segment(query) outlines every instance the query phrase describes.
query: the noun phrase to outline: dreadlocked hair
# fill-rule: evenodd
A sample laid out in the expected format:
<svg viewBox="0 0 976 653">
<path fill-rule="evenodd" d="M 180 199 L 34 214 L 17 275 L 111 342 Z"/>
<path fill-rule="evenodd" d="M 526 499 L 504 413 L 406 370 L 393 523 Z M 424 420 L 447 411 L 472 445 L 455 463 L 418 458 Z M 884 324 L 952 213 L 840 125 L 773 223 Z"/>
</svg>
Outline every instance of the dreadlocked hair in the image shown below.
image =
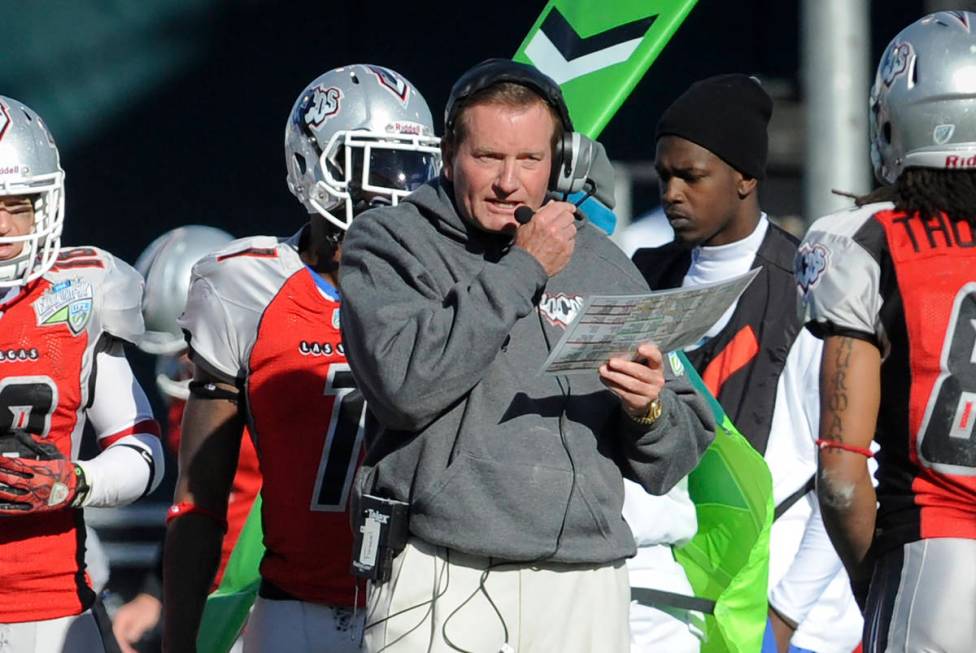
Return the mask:
<svg viewBox="0 0 976 653">
<path fill-rule="evenodd" d="M 976 226 L 976 170 L 946 170 L 929 168 L 911 167 L 905 169 L 893 184 L 880 187 L 868 194 L 858 197 L 855 201 L 858 207 L 871 203 L 889 201 L 894 203 L 897 210 L 926 219 L 945 213 L 955 219 L 963 219 Z"/>
</svg>

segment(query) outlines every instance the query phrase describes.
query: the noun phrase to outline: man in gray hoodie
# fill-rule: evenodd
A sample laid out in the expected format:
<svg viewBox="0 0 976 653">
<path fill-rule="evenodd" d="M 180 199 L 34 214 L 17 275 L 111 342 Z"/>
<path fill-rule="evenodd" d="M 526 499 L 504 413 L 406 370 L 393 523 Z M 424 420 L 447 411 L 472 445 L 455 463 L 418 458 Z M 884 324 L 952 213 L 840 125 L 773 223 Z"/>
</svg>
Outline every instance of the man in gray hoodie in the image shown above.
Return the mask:
<svg viewBox="0 0 976 653">
<path fill-rule="evenodd" d="M 342 328 L 351 369 L 375 419 L 368 424 L 368 452 L 357 481 L 357 495 L 374 494 L 409 503 L 409 542 L 394 561 L 392 579 L 369 588 L 366 650 L 569 651 L 626 651 L 629 588 L 624 559 L 634 554 L 634 539 L 621 515 L 624 475 L 656 494 L 665 493 L 694 467 L 715 433 L 708 407 L 651 342 L 640 346 L 638 360 L 609 359 L 592 375 L 555 376 L 540 374 L 541 365 L 587 295 L 646 292 L 646 284 L 626 256 L 567 202 L 548 200 L 573 128 L 557 84 L 533 68 L 503 60 L 489 60 L 468 71 L 454 86 L 447 106 L 443 174 L 394 207 L 371 210 L 356 218 L 346 237 L 340 273 L 343 290 Z M 524 205 L 536 212 L 530 221 L 520 225 L 514 211 Z"/>
</svg>

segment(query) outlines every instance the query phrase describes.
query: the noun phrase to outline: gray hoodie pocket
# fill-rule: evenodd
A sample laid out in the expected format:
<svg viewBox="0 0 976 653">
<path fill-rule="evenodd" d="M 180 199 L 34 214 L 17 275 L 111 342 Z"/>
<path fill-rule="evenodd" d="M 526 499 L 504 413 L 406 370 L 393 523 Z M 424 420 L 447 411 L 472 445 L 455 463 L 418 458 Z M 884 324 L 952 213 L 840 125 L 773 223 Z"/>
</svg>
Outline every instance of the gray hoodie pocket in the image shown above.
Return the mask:
<svg viewBox="0 0 976 653">
<path fill-rule="evenodd" d="M 578 478 L 573 500 L 567 511 L 566 503 L 573 483 L 572 472 L 542 465 L 517 464 L 507 460 L 504 464 L 462 452 L 453 462 L 445 478 L 428 492 L 417 496 L 411 507 L 411 530 L 425 539 L 474 554 L 513 560 L 530 560 L 554 555 L 557 546 L 572 538 L 605 540 L 609 533 L 609 527 L 599 508 L 581 487 Z M 565 516 L 566 524 L 560 541 L 560 531 Z"/>
</svg>

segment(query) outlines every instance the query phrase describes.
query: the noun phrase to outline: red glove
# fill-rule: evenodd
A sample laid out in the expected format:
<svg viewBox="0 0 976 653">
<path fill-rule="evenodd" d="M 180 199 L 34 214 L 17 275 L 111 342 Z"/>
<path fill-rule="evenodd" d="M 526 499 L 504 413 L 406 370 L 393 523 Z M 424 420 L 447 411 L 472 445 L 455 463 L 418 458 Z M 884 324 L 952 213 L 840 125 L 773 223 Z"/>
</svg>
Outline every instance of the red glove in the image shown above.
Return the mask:
<svg viewBox="0 0 976 653">
<path fill-rule="evenodd" d="M 71 505 L 81 489 L 87 490 L 83 473 L 80 467 L 65 459 L 39 460 L 22 457 L 10 457 L 0 456 L 0 515 L 16 515 L 43 512 L 62 509 Z"/>
</svg>

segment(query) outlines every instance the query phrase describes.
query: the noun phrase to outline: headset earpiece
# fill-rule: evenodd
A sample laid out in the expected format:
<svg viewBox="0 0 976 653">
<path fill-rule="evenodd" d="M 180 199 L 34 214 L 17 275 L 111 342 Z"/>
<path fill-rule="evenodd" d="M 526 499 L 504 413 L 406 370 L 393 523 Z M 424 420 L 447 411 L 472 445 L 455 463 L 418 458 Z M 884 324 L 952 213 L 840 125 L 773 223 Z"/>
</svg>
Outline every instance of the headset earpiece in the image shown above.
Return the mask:
<svg viewBox="0 0 976 653">
<path fill-rule="evenodd" d="M 565 132 L 557 146 L 554 155 L 549 188 L 551 192 L 567 195 L 583 190 L 590 172 L 593 155 L 593 142 L 583 137 L 577 132 Z"/>
<path fill-rule="evenodd" d="M 571 180 L 571 176 L 574 155 L 573 142 L 573 132 L 564 131 L 559 139 L 556 143 L 554 148 L 551 167 L 551 173 L 548 188 L 549 192 L 564 192 L 563 188 L 567 185 L 565 180 Z"/>
</svg>

